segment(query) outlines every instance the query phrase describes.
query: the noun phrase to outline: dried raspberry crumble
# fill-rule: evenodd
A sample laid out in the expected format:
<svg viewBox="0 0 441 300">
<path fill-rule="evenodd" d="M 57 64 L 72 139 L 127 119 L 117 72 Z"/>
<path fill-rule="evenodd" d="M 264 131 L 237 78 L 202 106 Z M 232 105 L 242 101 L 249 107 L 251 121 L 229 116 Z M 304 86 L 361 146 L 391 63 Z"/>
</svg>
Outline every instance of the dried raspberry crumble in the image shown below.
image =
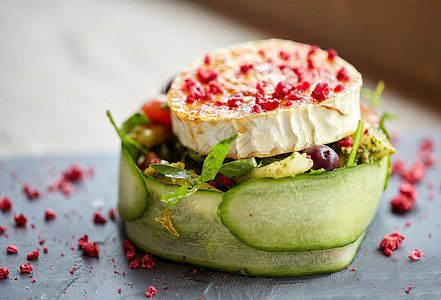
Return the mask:
<svg viewBox="0 0 441 300">
<path fill-rule="evenodd" d="M 9 247 L 8 245 L 6 249 L 7 253 L 8 254 L 14 254 L 18 253 L 18 249 L 17 247 L 13 245 L 9 245 Z"/>
<path fill-rule="evenodd" d="M 416 249 L 414 250 L 413 250 L 411 254 L 408 256 L 411 260 L 415 261 L 420 260 L 422 255 L 421 254 L 420 250 Z"/>
<path fill-rule="evenodd" d="M 94 213 L 94 218 L 93 220 L 95 224 L 103 224 L 107 222 L 107 220 L 101 213 L 97 212 Z"/>
<path fill-rule="evenodd" d="M 151 254 L 146 254 L 141 260 L 142 264 L 142 268 L 144 268 L 151 269 L 154 265 L 155 263 L 153 261 L 153 255 Z"/>
<path fill-rule="evenodd" d="M 38 259 L 39 255 L 39 254 L 38 250 L 35 250 L 27 254 L 27 259 L 29 260 L 33 260 Z"/>
<path fill-rule="evenodd" d="M 384 236 L 384 237 L 380 244 L 379 243 L 379 247 L 384 249 L 384 254 L 388 255 L 386 256 L 391 256 L 392 254 L 392 250 L 399 249 L 403 240 L 405 239 L 405 236 L 398 232 L 393 232 L 392 234 Z"/>
<path fill-rule="evenodd" d="M 28 184 L 24 184 L 23 186 L 23 190 L 27 196 L 29 200 L 40 197 L 40 193 L 38 189 L 31 189 L 29 185 Z"/>
<path fill-rule="evenodd" d="M 4 279 L 8 277 L 10 273 L 8 268 L 4 267 L 0 268 L 0 279 Z"/>
<path fill-rule="evenodd" d="M 14 220 L 17 227 L 25 227 L 27 222 L 27 217 L 23 214 L 15 215 L 14 213 Z"/>
<path fill-rule="evenodd" d="M 55 211 L 49 208 L 50 209 L 46 209 L 45 214 L 45 219 L 47 220 L 51 220 L 55 218 L 56 216 L 56 215 Z"/>
<path fill-rule="evenodd" d="M 20 265 L 20 269 L 21 273 L 29 273 L 33 271 L 33 267 L 29 262 L 28 264 L 24 264 Z"/>
<path fill-rule="evenodd" d="M 158 292 L 157 289 L 152 286 L 149 286 L 147 293 L 146 291 L 146 296 L 150 298 Z"/>
<path fill-rule="evenodd" d="M 4 212 L 9 211 L 10 211 L 12 207 L 12 203 L 10 199 L 8 197 L 4 197 L 4 198 L 0 200 L 0 210 Z"/>
</svg>

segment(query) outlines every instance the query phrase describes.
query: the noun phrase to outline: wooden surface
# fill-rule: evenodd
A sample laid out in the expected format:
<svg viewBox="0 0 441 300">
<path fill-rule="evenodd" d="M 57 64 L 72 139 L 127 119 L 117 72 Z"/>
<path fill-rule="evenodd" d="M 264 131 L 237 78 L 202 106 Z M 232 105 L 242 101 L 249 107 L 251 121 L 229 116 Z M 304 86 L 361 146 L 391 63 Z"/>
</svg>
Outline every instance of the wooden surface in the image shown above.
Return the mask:
<svg viewBox="0 0 441 300">
<path fill-rule="evenodd" d="M 111 109 L 118 123 L 138 109 L 146 98 L 155 95 L 166 82 L 181 68 L 194 58 L 222 46 L 241 41 L 279 36 L 278 32 L 265 32 L 190 2 L 181 1 L 113 0 L 40 1 L 22 0 L 0 2 L 0 157 L 4 157 L 64 153 L 117 152 L 119 142 L 105 115 L 105 109 Z M 418 98 L 405 95 L 396 90 L 388 89 L 385 94 L 386 110 L 402 116 L 390 127 L 403 130 L 441 127 L 440 113 L 433 110 Z M 366 85 L 372 87 L 380 77 L 365 78 Z"/>
</svg>

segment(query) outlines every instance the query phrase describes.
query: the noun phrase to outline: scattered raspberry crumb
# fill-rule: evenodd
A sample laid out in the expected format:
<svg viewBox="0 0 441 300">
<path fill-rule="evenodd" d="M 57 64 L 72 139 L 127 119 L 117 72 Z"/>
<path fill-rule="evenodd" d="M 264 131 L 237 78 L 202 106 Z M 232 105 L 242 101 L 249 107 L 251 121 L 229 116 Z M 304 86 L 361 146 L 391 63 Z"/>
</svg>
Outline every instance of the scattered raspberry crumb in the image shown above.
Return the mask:
<svg viewBox="0 0 441 300">
<path fill-rule="evenodd" d="M 25 227 L 27 222 L 27 217 L 23 214 L 15 215 L 14 213 L 14 220 L 17 227 Z"/>
<path fill-rule="evenodd" d="M 23 190 L 27 196 L 29 200 L 40 197 L 40 193 L 38 189 L 31 189 L 29 185 L 28 184 L 24 184 L 23 186 Z"/>
<path fill-rule="evenodd" d="M 216 71 L 213 69 L 208 69 L 198 68 L 197 71 L 197 76 L 200 82 L 204 84 L 208 84 L 211 81 L 216 79 L 218 75 Z"/>
<path fill-rule="evenodd" d="M 420 250 L 416 249 L 414 250 L 413 250 L 411 254 L 408 256 L 412 261 L 416 261 L 421 259 L 421 254 Z"/>
<path fill-rule="evenodd" d="M 338 146 L 341 147 L 352 147 L 353 143 L 353 139 L 352 137 L 348 137 L 344 139 L 337 142 Z"/>
<path fill-rule="evenodd" d="M 403 180 L 407 181 L 407 182 L 412 184 L 420 182 L 423 178 L 425 174 L 426 170 L 426 165 L 422 162 L 416 162 L 412 167 L 410 171 L 403 173 L 402 176 Z"/>
<path fill-rule="evenodd" d="M 137 258 L 129 264 L 129 266 L 131 269 L 135 269 L 139 268 L 140 264 L 140 262 L 138 258 Z"/>
<path fill-rule="evenodd" d="M 322 83 L 318 83 L 315 87 L 311 95 L 315 100 L 320 101 L 324 101 L 328 95 L 330 90 L 328 84 L 329 83 L 324 82 Z"/>
<path fill-rule="evenodd" d="M 48 248 L 43 248 L 43 253 L 48 253 Z"/>
<path fill-rule="evenodd" d="M 291 56 L 288 51 L 282 50 L 280 50 L 279 54 L 280 58 L 284 60 L 288 60 L 290 57 Z"/>
<path fill-rule="evenodd" d="M 101 213 L 97 212 L 94 213 L 94 218 L 93 220 L 95 224 L 103 224 L 107 222 L 107 220 Z"/>
<path fill-rule="evenodd" d="M 27 254 L 27 259 L 29 260 L 33 260 L 38 259 L 39 255 L 39 254 L 38 250 L 35 250 Z"/>
<path fill-rule="evenodd" d="M 240 72 L 244 74 L 248 73 L 248 71 L 254 68 L 253 64 L 244 64 L 240 66 Z"/>
<path fill-rule="evenodd" d="M 344 267 L 346 270 L 350 268 L 347 266 Z"/>
<path fill-rule="evenodd" d="M 70 181 L 74 182 L 79 181 L 83 179 L 85 174 L 84 173 L 83 169 L 79 166 L 74 164 L 67 170 L 63 173 L 63 177 Z"/>
<path fill-rule="evenodd" d="M 0 279 L 4 279 L 8 277 L 10 272 L 9 273 L 9 269 L 5 267 L 1 267 L 3 268 L 0 268 Z"/>
<path fill-rule="evenodd" d="M 401 175 L 407 172 L 407 169 L 405 161 L 403 158 L 398 158 L 392 163 L 391 170 L 391 174 L 394 175 L 396 174 Z"/>
<path fill-rule="evenodd" d="M 4 212 L 9 211 L 10 211 L 12 207 L 12 203 L 10 199 L 8 197 L 4 197 L 4 198 L 0 200 L 0 210 Z"/>
<path fill-rule="evenodd" d="M 51 220 L 55 218 L 56 216 L 56 215 L 55 211 L 49 208 L 47 210 L 46 208 L 45 215 L 45 219 L 47 220 Z"/>
<path fill-rule="evenodd" d="M 97 243 L 96 242 L 92 243 L 93 242 L 88 242 L 88 235 L 84 235 L 84 236 L 78 239 L 78 244 L 81 249 L 83 249 L 84 253 L 91 257 L 98 257 L 99 253 L 99 247 Z"/>
<path fill-rule="evenodd" d="M 8 254 L 14 254 L 18 253 L 18 249 L 17 247 L 13 245 L 9 245 L 9 247 L 8 245 L 6 249 L 7 253 Z"/>
<path fill-rule="evenodd" d="M 208 54 L 204 56 L 204 64 L 208 64 L 206 65 L 210 64 L 211 60 L 210 56 Z"/>
<path fill-rule="evenodd" d="M 420 143 L 419 147 L 418 152 L 432 152 L 434 149 L 434 140 L 431 138 L 426 138 Z"/>
<path fill-rule="evenodd" d="M 63 257 L 64 256 L 64 252 L 62 252 L 59 254 Z"/>
<path fill-rule="evenodd" d="M 154 265 L 155 263 L 153 261 L 153 255 L 151 254 L 146 254 L 141 260 L 142 264 L 142 268 L 144 268 L 151 269 Z"/>
<path fill-rule="evenodd" d="M 388 256 L 392 256 L 392 250 L 399 249 L 403 240 L 405 239 L 405 236 L 398 232 L 393 232 L 392 234 L 384 236 L 384 237 L 379 246 L 379 247 L 384 249 L 384 254 Z"/>
<path fill-rule="evenodd" d="M 220 173 L 219 176 L 219 178 L 222 184 L 225 185 L 229 185 L 233 183 L 233 180 L 223 174 Z"/>
<path fill-rule="evenodd" d="M 126 253 L 126 258 L 129 260 L 133 259 L 133 257 L 134 259 L 136 254 L 134 249 L 129 249 Z"/>
<path fill-rule="evenodd" d="M 355 267 L 350 270 L 355 271 L 357 270 L 357 269 Z"/>
<path fill-rule="evenodd" d="M 346 87 L 342 84 L 341 83 L 337 84 L 334 88 L 334 92 L 340 92 L 344 90 L 345 88 Z"/>
<path fill-rule="evenodd" d="M 6 227 L 2 226 L 0 226 L 0 234 L 4 234 L 5 230 L 6 232 Z"/>
<path fill-rule="evenodd" d="M 412 286 L 409 286 L 406 290 L 405 288 L 405 293 L 409 294 L 409 293 L 412 288 Z"/>
<path fill-rule="evenodd" d="M 416 201 L 413 199 L 405 195 L 400 193 L 392 199 L 390 203 L 392 211 L 396 213 L 404 213 L 414 209 Z"/>
<path fill-rule="evenodd" d="M 412 222 L 410 221 L 406 221 L 406 227 L 410 227 L 412 224 Z"/>
<path fill-rule="evenodd" d="M 117 293 L 121 293 L 121 289 L 120 287 L 117 291 Z"/>
<path fill-rule="evenodd" d="M 338 55 L 337 51 L 333 49 L 329 49 L 325 51 L 327 51 L 327 59 L 332 60 L 334 60 Z"/>
<path fill-rule="evenodd" d="M 114 208 L 110 208 L 108 214 L 109 217 L 112 221 L 116 219 L 116 212 Z"/>
<path fill-rule="evenodd" d="M 152 286 L 149 286 L 147 293 L 146 291 L 146 295 L 149 299 L 150 298 L 158 292 L 157 289 Z"/>
<path fill-rule="evenodd" d="M 21 273 L 29 273 L 33 271 L 33 266 L 28 263 L 29 264 L 24 264 L 20 265 L 20 269 Z"/>
<path fill-rule="evenodd" d="M 345 68 L 343 66 L 337 73 L 336 78 L 340 81 L 349 81 L 349 77 Z"/>
</svg>

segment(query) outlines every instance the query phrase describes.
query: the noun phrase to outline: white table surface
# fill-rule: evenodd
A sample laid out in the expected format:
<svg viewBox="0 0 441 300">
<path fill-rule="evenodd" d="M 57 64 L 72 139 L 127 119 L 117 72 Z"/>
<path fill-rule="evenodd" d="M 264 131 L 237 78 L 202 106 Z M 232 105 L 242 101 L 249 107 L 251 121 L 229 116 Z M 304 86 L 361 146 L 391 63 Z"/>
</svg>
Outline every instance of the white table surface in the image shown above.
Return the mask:
<svg viewBox="0 0 441 300">
<path fill-rule="evenodd" d="M 43 1 L 21 0 L 8 0 L 0 2 L 0 158 L 33 155 L 94 153 L 118 152 L 119 141 L 105 114 L 106 109 L 110 109 L 119 123 L 138 109 L 147 98 L 155 95 L 174 74 L 191 60 L 216 48 L 240 41 L 273 37 L 277 37 L 276 33 L 261 31 L 186 1 L 108 0 L 79 0 L 71 1 L 49 0 Z M 390 125 L 393 130 L 405 131 L 410 129 L 441 128 L 441 120 L 439 112 L 426 107 L 417 99 L 407 97 L 396 90 L 386 89 L 384 96 L 385 110 L 398 114 L 401 118 Z M 367 87 L 374 87 L 376 78 L 364 78 Z"/>
</svg>

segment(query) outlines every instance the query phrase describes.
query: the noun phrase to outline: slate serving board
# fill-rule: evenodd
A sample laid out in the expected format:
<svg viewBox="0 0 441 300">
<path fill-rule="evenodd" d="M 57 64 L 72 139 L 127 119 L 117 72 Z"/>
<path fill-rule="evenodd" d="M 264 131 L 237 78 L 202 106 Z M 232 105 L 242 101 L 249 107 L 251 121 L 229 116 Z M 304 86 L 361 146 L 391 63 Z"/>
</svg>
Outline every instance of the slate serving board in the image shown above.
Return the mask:
<svg viewBox="0 0 441 300">
<path fill-rule="evenodd" d="M 0 299 L 32 299 L 83 298 L 94 299 L 145 298 L 149 285 L 159 290 L 154 299 L 322 299 L 330 298 L 341 299 L 399 299 L 441 299 L 441 130 L 401 136 L 396 143 L 399 157 L 404 157 L 410 166 L 415 159 L 420 141 L 427 136 L 435 140 L 434 154 L 438 160 L 438 165 L 428 169 L 423 181 L 417 185 L 419 195 L 416 208 L 408 214 L 400 215 L 392 213 L 389 207 L 389 200 L 398 193 L 401 178 L 393 176 L 383 197 L 377 214 L 353 262 L 345 269 L 337 273 L 313 276 L 256 278 L 223 273 L 170 262 L 157 258 L 152 269 L 130 269 L 121 244 L 125 239 L 123 222 L 120 218 L 102 225 L 93 224 L 93 212 L 100 211 L 106 216 L 109 209 L 116 208 L 119 155 L 98 155 L 20 158 L 0 161 L 0 199 L 7 196 L 13 201 L 12 212 L 0 212 L 0 226 L 8 227 L 4 235 L 0 235 L 0 267 L 5 266 L 11 270 L 9 278 L 0 280 Z M 95 174 L 74 185 L 71 195 L 67 197 L 59 191 L 49 192 L 46 187 L 57 180 L 73 163 L 86 168 L 93 167 Z M 377 248 L 383 236 L 398 230 L 406 236 L 401 248 L 393 252 L 393 257 L 387 257 Z M 89 234 L 89 240 L 98 242 L 101 250 L 98 258 L 84 256 L 77 243 L 77 239 L 85 234 Z M 27 262 L 26 254 L 39 247 L 41 251 L 38 260 L 31 262 L 34 267 L 33 274 L 20 274 L 19 265 Z M 29 200 L 23 191 L 24 182 L 43 193 L 38 199 Z M 23 213 L 29 218 L 26 228 L 14 227 L 13 213 Z M 407 257 L 414 248 L 419 248 L 424 255 L 420 261 L 412 261 Z M 57 214 L 56 220 L 44 221 L 44 211 L 48 208 L 54 209 Z M 19 254 L 7 255 L 5 248 L 11 244 L 19 247 Z M 49 249 L 47 254 L 42 253 L 43 246 Z M 68 273 L 75 265 L 76 269 L 73 274 Z M 142 257 L 144 253 L 138 250 L 137 256 Z M 409 286 L 413 287 L 408 293 L 404 292 Z M 44 246 L 39 244 L 39 240 L 45 240 Z M 405 226 L 407 221 L 411 222 L 411 226 Z"/>
</svg>

